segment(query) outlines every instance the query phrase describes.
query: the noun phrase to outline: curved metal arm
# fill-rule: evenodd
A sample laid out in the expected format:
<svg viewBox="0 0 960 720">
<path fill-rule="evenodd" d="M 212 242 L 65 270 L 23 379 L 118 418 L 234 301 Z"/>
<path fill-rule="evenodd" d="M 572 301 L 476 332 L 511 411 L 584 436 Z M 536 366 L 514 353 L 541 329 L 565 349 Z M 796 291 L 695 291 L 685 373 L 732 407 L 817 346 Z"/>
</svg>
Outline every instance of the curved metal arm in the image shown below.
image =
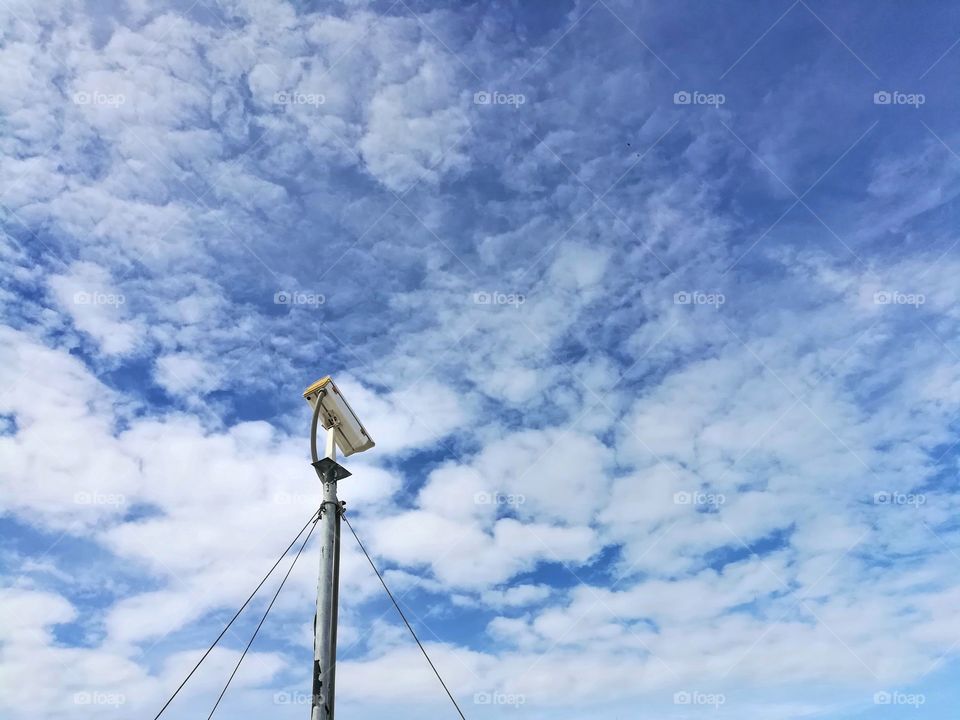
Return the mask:
<svg viewBox="0 0 960 720">
<path fill-rule="evenodd" d="M 317 448 L 317 432 L 319 421 L 319 417 L 322 407 L 320 400 L 321 395 L 316 401 L 313 413 L 311 425 L 311 455 L 313 463 L 317 463 L 319 460 Z"/>
</svg>

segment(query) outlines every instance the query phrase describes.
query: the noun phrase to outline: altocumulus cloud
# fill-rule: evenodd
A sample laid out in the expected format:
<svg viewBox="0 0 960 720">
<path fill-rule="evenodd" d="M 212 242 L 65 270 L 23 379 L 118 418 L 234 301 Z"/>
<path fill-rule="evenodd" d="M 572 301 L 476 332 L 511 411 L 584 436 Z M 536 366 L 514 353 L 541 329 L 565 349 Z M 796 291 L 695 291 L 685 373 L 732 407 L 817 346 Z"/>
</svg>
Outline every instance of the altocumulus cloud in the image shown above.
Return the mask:
<svg viewBox="0 0 960 720">
<path fill-rule="evenodd" d="M 0 407 L 0 491 L 3 531 L 0 651 L 3 717 L 86 717 L 103 705 L 142 715 L 156 710 L 320 497 L 305 460 L 306 412 L 297 394 L 319 372 L 334 373 L 378 442 L 340 492 L 469 716 L 576 717 L 681 717 L 700 706 L 741 717 L 849 717 L 912 697 L 930 717 L 949 717 L 960 635 L 955 430 L 960 400 L 955 209 L 960 190 L 952 44 L 958 10 L 898 8 L 878 18 L 869 3 L 639 7 L 621 0 L 548 4 L 202 2 L 34 3 L 12 0 L 0 7 L 2 85 Z M 343 543 L 340 711 L 359 717 L 422 717 L 444 700 L 353 546 Z M 297 568 L 222 708 L 237 717 L 302 717 L 317 553 Z M 218 650 L 173 711 L 192 714 L 207 709 L 247 637 L 243 628 Z M 924 104 L 875 103 L 874 94 L 896 88 Z"/>
</svg>

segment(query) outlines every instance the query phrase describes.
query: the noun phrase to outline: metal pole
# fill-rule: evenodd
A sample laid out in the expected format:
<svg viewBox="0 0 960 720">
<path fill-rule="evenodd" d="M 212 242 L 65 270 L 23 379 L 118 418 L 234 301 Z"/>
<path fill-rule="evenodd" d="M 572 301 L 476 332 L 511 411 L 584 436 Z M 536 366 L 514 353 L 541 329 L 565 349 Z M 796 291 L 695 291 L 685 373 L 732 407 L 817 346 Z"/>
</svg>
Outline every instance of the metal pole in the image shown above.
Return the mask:
<svg viewBox="0 0 960 720">
<path fill-rule="evenodd" d="M 330 718 L 333 719 L 335 702 L 335 680 L 337 657 L 338 603 L 339 591 L 340 541 L 341 518 L 343 503 L 337 505 L 336 522 L 333 558 L 333 599 L 331 611 L 331 650 L 329 663 L 328 682 L 327 681 L 330 712 Z"/>
<path fill-rule="evenodd" d="M 312 711 L 311 720 L 334 720 L 334 669 L 336 661 L 336 633 L 339 575 L 340 505 L 337 498 L 335 472 L 334 467 L 328 467 L 323 480 L 323 502 L 321 508 L 321 551 L 315 625 Z M 334 427 L 328 430 L 326 449 L 328 458 L 336 460 L 336 447 L 334 441 Z"/>
</svg>

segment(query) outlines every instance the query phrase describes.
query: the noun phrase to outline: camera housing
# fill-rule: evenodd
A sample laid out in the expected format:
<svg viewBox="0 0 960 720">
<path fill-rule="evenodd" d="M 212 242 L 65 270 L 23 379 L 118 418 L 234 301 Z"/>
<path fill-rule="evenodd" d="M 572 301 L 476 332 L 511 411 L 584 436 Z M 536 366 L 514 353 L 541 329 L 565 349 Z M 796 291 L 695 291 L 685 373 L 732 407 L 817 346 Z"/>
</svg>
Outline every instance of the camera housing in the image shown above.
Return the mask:
<svg viewBox="0 0 960 720">
<path fill-rule="evenodd" d="M 373 448 L 375 444 L 350 406 L 330 376 L 326 376 L 311 385 L 304 391 L 303 396 L 315 411 L 318 402 L 321 407 L 319 417 L 320 422 L 326 430 L 334 429 L 334 438 L 344 457 Z"/>
</svg>

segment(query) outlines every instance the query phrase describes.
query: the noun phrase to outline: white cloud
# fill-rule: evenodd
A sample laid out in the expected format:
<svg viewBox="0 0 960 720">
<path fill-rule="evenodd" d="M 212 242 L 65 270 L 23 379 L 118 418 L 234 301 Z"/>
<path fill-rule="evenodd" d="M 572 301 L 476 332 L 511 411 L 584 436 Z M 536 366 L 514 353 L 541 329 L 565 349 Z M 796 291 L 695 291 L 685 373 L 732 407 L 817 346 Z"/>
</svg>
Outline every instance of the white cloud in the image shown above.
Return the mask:
<svg viewBox="0 0 960 720">
<path fill-rule="evenodd" d="M 376 450 L 348 462 L 355 475 L 339 487 L 357 527 L 424 629 L 438 629 L 428 646 L 458 693 L 513 691 L 527 698 L 520 714 L 584 715 L 599 698 L 656 716 L 676 714 L 669 691 L 721 676 L 744 695 L 737 717 L 792 717 L 849 705 L 865 683 L 909 683 L 954 651 L 956 501 L 942 478 L 956 468 L 950 451 L 960 395 L 953 345 L 958 317 L 951 231 L 935 213 L 956 195 L 956 171 L 941 145 L 926 138 L 920 152 L 877 153 L 858 200 L 824 216 L 863 257 L 852 259 L 790 215 L 773 235 L 756 237 L 736 199 L 757 192 L 753 162 L 713 115 L 674 121 L 656 99 L 663 89 L 615 18 L 597 9 L 536 69 L 548 82 L 518 80 L 563 29 L 514 43 L 499 10 L 467 20 L 440 10 L 414 17 L 358 2 L 309 14 L 282 2 L 232 2 L 219 23 L 130 2 L 130 13 L 87 18 L 83 5 L 65 2 L 0 9 L 9 40 L 0 53 L 13 72 L 0 100 L 5 119 L 3 201 L 14 213 L 1 256 L 9 279 L 0 338 L 0 499 L 8 517 L 50 541 L 50 556 L 19 562 L 0 598 L 2 614 L 14 617 L 0 660 L 12 714 L 82 716 L 74 691 L 122 692 L 140 715 L 176 685 L 218 612 L 237 606 L 320 499 L 307 457 L 303 383 L 329 367 L 377 441 Z M 421 715 L 437 684 L 399 626 L 370 615 L 379 587 L 347 535 L 343 548 L 343 642 L 357 645 L 339 672 L 343 701 L 362 714 Z M 298 567 L 276 609 L 281 627 L 264 645 L 308 648 L 317 559 L 315 546 Z M 249 713 L 263 717 L 255 698 L 307 675 L 292 653 L 263 650 L 241 679 Z M 791 183 L 810 173 L 797 124 L 754 144 Z M 523 112 L 471 105 L 474 80 L 465 66 L 531 94 Z M 103 554 L 104 577 L 94 600 L 68 551 Z M 298 287 L 328 294 L 321 308 L 277 307 L 274 292 Z M 675 304 L 679 290 L 726 293 L 722 309 Z M 922 309 L 875 302 L 886 290 L 924 294 Z M 224 648 L 198 690 L 212 689 L 237 654 Z M 878 491 L 923 495 L 921 506 L 876 503 Z M 479 291 L 525 297 L 508 306 L 473 301 Z M 277 103 L 276 92 L 323 96 L 323 102 Z M 58 627 L 83 634 L 85 646 L 62 639 Z M 101 93 L 105 102 L 73 102 L 75 93 Z M 155 403 L 146 375 L 171 397 Z M 461 628 L 487 625 L 487 637 L 471 638 Z M 392 195 L 419 181 L 402 206 Z"/>
<path fill-rule="evenodd" d="M 136 352 L 143 336 L 142 322 L 130 316 L 125 293 L 113 282 L 107 269 L 90 262 L 73 263 L 66 273 L 54 276 L 48 281 L 61 309 L 71 318 L 74 325 L 93 339 L 107 356 L 126 355 Z"/>
<path fill-rule="evenodd" d="M 177 353 L 160 357 L 156 361 L 155 377 L 159 385 L 173 394 L 178 395 L 194 392 L 208 392 L 219 387 L 220 383 L 216 370 L 208 365 L 204 358 L 186 353 Z"/>
</svg>

